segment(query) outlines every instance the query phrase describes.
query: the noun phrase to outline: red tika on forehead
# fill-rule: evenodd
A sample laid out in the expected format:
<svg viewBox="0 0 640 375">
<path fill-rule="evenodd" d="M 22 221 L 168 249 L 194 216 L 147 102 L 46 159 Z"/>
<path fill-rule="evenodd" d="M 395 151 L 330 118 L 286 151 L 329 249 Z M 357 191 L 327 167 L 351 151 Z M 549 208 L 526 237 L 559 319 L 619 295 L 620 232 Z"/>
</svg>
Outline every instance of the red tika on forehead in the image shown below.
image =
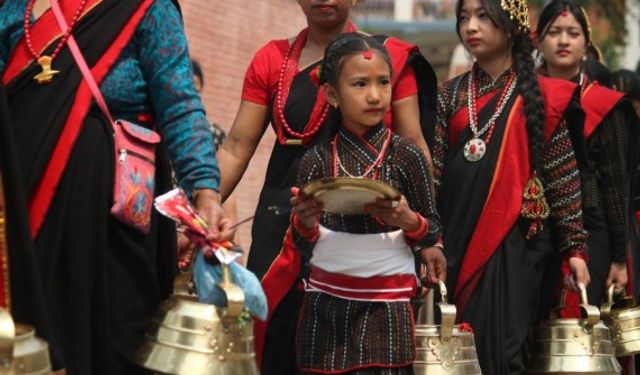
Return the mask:
<svg viewBox="0 0 640 375">
<path fill-rule="evenodd" d="M 367 60 L 371 60 L 373 56 L 373 54 L 371 50 L 367 50 L 362 53 L 363 57 Z"/>
<path fill-rule="evenodd" d="M 561 16 L 566 17 L 569 15 L 569 11 L 565 9 L 565 10 L 561 12 Z"/>
</svg>

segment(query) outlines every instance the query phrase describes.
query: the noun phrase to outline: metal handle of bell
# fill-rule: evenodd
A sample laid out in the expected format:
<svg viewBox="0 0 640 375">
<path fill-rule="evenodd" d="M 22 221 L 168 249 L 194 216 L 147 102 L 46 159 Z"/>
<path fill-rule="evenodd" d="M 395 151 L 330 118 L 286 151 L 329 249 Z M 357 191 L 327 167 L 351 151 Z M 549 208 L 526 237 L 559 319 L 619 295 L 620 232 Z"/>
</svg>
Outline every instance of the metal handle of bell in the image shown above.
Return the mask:
<svg viewBox="0 0 640 375">
<path fill-rule="evenodd" d="M 242 289 L 238 285 L 233 282 L 229 265 L 222 263 L 221 264 L 222 281 L 217 285 L 225 294 L 227 301 L 227 306 L 219 310 L 220 317 L 226 324 L 233 323 L 240 315 L 244 309 L 245 295 Z"/>
<path fill-rule="evenodd" d="M 455 326 L 455 321 L 457 313 L 456 306 L 447 302 L 447 290 L 446 285 L 444 281 L 438 280 L 438 288 L 440 292 L 441 302 L 437 303 L 436 306 L 440 313 L 441 318 L 440 327 L 440 338 L 446 345 L 453 335 L 453 330 Z"/>
<path fill-rule="evenodd" d="M 580 283 L 579 285 L 580 291 L 581 305 L 580 303 L 581 317 L 582 319 L 586 320 L 586 324 L 588 328 L 590 328 L 597 324 L 600 320 L 600 310 L 595 306 L 589 304 L 587 291 L 585 285 Z"/>
<path fill-rule="evenodd" d="M 0 364 L 4 367 L 7 365 L 11 365 L 13 357 L 13 353 L 16 333 L 14 321 L 10 313 L 5 308 L 0 308 Z"/>
</svg>

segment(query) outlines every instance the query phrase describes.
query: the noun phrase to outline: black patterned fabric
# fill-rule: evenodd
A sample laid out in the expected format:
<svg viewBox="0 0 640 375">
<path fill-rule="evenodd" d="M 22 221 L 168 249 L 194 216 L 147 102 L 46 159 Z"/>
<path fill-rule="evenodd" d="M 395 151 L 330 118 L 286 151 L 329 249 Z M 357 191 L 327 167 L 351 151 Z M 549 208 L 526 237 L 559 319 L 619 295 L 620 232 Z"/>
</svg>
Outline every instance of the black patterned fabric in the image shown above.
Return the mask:
<svg viewBox="0 0 640 375">
<path fill-rule="evenodd" d="M 302 374 L 325 373 L 351 373 L 364 374 L 412 374 L 406 367 L 412 365 L 415 356 L 414 325 L 411 307 L 407 302 L 374 302 L 346 300 L 318 292 L 310 292 L 305 295 L 297 332 L 296 348 L 305 348 L 298 351 L 297 362 Z M 396 369 L 387 369 L 383 367 L 396 367 Z"/>
</svg>

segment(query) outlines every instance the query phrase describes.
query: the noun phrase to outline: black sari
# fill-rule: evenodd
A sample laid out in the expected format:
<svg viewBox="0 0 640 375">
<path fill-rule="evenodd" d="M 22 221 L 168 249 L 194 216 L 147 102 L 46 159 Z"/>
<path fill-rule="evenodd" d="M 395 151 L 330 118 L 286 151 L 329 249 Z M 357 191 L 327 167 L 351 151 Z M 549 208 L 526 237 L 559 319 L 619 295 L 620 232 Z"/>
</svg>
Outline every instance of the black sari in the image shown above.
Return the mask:
<svg viewBox="0 0 640 375">
<path fill-rule="evenodd" d="M 112 218 L 109 212 L 113 193 L 114 157 L 112 128 L 101 112 L 92 106 L 92 98 L 68 49 L 64 49 L 56 59 L 56 68 L 62 72 L 48 85 L 37 85 L 32 78 L 41 68 L 31 61 L 10 61 L 6 70 L 22 65 L 27 66 L 6 77 L 12 136 L 22 178 L 20 182 L 28 197 L 31 230 L 46 306 L 52 325 L 52 330 L 27 317 L 26 321 L 34 324 L 51 346 L 54 368 L 66 368 L 68 374 L 132 374 L 145 372 L 127 360 L 139 345 L 148 321 L 158 304 L 170 291 L 175 262 L 175 226 L 153 214 L 150 234 L 145 235 L 130 228 Z M 88 63 L 93 69 L 98 83 L 104 78 L 130 39 L 152 0 L 123 1 L 113 0 L 93 1 L 93 7 L 78 23 L 73 32 Z M 156 195 L 171 188 L 168 160 L 160 146 L 157 160 Z M 18 307 L 33 296 L 18 293 L 13 296 Z M 54 39 L 45 52 L 49 54 L 56 44 L 55 36 L 49 36 Z"/>
<path fill-rule="evenodd" d="M 0 84 L 0 178 L 2 182 L 0 192 L 3 196 L 4 207 L 2 207 L 5 230 L 3 241 L 3 268 L 0 272 L 3 277 L 3 284 L 7 281 L 9 285 L 4 285 L 4 292 L 8 292 L 4 299 L 8 303 L 2 307 L 10 309 L 15 322 L 29 323 L 37 329 L 36 334 L 48 337 L 52 336 L 52 326 L 46 309 L 44 293 L 38 266 L 38 261 L 30 238 L 25 195 L 17 162 L 15 148 L 12 138 L 9 122 L 9 112 L 6 102 L 4 87 Z"/>
<path fill-rule="evenodd" d="M 561 157 L 549 150 L 559 150 L 558 143 L 564 144 L 563 154 L 571 161 L 566 165 L 574 170 L 571 193 L 579 193 L 579 176 L 567 129 L 561 122 L 564 110 L 577 110 L 578 118 L 580 113 L 577 101 L 572 99 L 575 86 L 560 87 L 556 101 L 548 101 L 561 108 L 549 112 L 545 134 L 545 165 L 541 170 L 553 218 L 544 223 L 545 229 L 530 240 L 526 238 L 530 222 L 520 217 L 524 187 L 530 176 L 528 141 L 520 96 L 515 95 L 507 101 L 503 114 L 497 119 L 492 137 L 484 157 L 478 161 L 470 162 L 463 156 L 464 144 L 473 137 L 468 125 L 467 109 L 458 105 L 465 102 L 466 94 L 460 87 L 465 86 L 467 75 L 446 83 L 440 101 L 439 115 L 446 125 L 438 124 L 434 154 L 439 189 L 438 206 L 444 231 L 445 253 L 448 265 L 447 285 L 458 308 L 458 321 L 471 323 L 474 330 L 479 359 L 483 374 L 515 374 L 525 372 L 527 356 L 526 340 L 530 327 L 538 317 L 538 308 L 544 272 L 554 252 L 551 237 L 555 229 L 566 243 L 577 240 L 584 242 L 580 221 L 577 229 L 570 229 L 572 223 L 561 224 L 558 202 L 567 197 L 559 195 L 561 189 L 548 188 L 565 176 L 550 167 L 551 161 Z M 478 101 L 478 124 L 485 124 L 494 113 L 501 90 L 493 94 L 489 90 Z M 509 70 L 496 81 L 498 86 L 508 78 Z M 475 83 L 482 88 L 487 82 Z M 554 272 L 560 274 L 559 266 Z"/>
</svg>

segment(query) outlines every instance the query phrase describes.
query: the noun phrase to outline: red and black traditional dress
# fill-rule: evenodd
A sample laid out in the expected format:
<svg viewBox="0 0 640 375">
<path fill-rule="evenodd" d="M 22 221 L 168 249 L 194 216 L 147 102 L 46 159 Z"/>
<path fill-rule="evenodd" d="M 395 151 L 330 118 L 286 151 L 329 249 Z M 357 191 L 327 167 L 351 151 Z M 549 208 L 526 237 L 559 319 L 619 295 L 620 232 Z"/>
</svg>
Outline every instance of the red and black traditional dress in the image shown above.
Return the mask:
<svg viewBox="0 0 640 375">
<path fill-rule="evenodd" d="M 584 225 L 589 234 L 587 242 L 590 257 L 589 268 L 591 279 L 588 289 L 589 302 L 598 306 L 603 300 L 606 283 L 611 263 L 626 263 L 627 259 L 631 224 L 631 188 L 634 169 L 631 142 L 638 132 L 635 113 L 631 104 L 625 100 L 623 94 L 605 87 L 589 79 L 585 74 L 580 74 L 573 81 L 579 83 L 581 88 L 581 105 L 586 114 L 583 132 L 586 163 L 580 163 L 582 186 Z"/>
<path fill-rule="evenodd" d="M 93 97 L 65 43 L 53 13 L 49 9 L 36 20 L 31 11 L 34 0 L 18 0 L 4 3 L 0 10 L 0 69 L 10 111 L 7 136 L 1 147 L 4 152 L 8 144 L 14 146 L 17 173 L 12 181 L 24 195 L 13 195 L 17 205 L 23 203 L 29 224 L 26 238 L 33 240 L 38 274 L 32 279 L 44 292 L 44 298 L 39 298 L 40 291 L 36 286 L 25 292 L 15 291 L 12 295 L 16 320 L 35 325 L 39 334 L 49 342 L 54 368 L 65 368 L 68 374 L 134 374 L 146 372 L 127 361 L 142 340 L 150 318 L 159 304 L 170 291 L 175 267 L 175 224 L 152 215 L 150 233 L 144 234 L 114 219 L 109 213 L 113 198 L 115 156 L 112 127 L 93 103 Z M 192 84 L 192 76 L 181 17 L 171 0 L 62 0 L 61 8 L 86 59 L 114 116 L 154 128 L 162 134 L 163 142 L 156 159 L 156 194 L 171 189 L 170 170 L 165 146 L 174 163 L 179 181 L 193 188 L 218 188 L 214 152 L 201 102 Z M 47 84 L 38 84 L 34 78 L 42 69 L 34 55 L 54 56 L 52 68 L 60 72 Z M 50 325 L 19 310 L 26 303 L 38 304 L 38 300 L 44 304 Z M 8 230 L 26 246 L 30 243 L 20 231 Z M 211 186 L 196 185 L 204 179 L 215 181 Z M 11 247 L 10 262 L 20 258 L 11 255 L 21 249 Z M 13 272 L 21 277 L 32 277 L 27 273 Z"/>
<path fill-rule="evenodd" d="M 445 83 L 439 93 L 436 135 L 433 152 L 438 196 L 438 209 L 441 214 L 448 267 L 447 282 L 457 306 L 460 320 L 471 323 L 476 335 L 476 344 L 483 374 L 511 374 L 524 372 L 526 336 L 536 317 L 543 271 L 553 252 L 551 232 L 566 256 L 585 252 L 586 234 L 582 226 L 580 178 L 569 132 L 564 119 L 582 116 L 574 95 L 577 86 L 569 82 L 543 78 L 539 79 L 546 110 L 542 163 L 537 174 L 541 181 L 550 212 L 542 230 L 530 238 L 531 220 L 523 218 L 522 213 L 528 214 L 530 201 L 523 194 L 527 185 L 527 194 L 541 194 L 540 186 L 530 185 L 532 175 L 529 156 L 529 145 L 522 100 L 517 83 L 511 96 L 504 92 L 514 84 L 515 73 L 512 67 L 495 80 L 475 65 L 473 81 L 468 72 Z M 471 131 L 468 103 L 476 109 L 476 125 L 479 130 L 494 119 L 494 125 L 481 134 Z M 469 101 L 470 91 L 475 91 L 474 100 Z"/>
<path fill-rule="evenodd" d="M 300 280 L 301 267 L 304 262 L 299 254 L 287 251 L 282 246 L 289 223 L 290 211 L 290 189 L 295 183 L 301 157 L 308 148 L 335 135 L 339 126 L 334 115 L 328 113 L 328 106 L 324 95 L 309 75 L 319 65 L 319 61 L 299 71 L 298 60 L 306 39 L 306 29 L 294 41 L 284 40 L 271 41 L 257 52 L 246 74 L 242 98 L 247 101 L 271 108 L 273 127 L 278 137 L 271 154 L 252 229 L 252 244 L 247 267 L 259 276 L 267 294 L 270 312 L 266 323 L 256 322 L 256 348 L 263 375 L 291 373 L 295 371 L 293 348 L 295 321 L 302 298 L 302 292 L 295 286 Z M 390 54 L 393 66 L 393 102 L 417 94 L 420 103 L 423 132 L 432 127 L 435 114 L 436 79 L 433 70 L 415 46 L 407 44 L 397 39 L 381 37 Z M 388 113 L 385 120 L 388 125 L 393 123 L 392 114 Z"/>
<path fill-rule="evenodd" d="M 317 179 L 338 176 L 342 177 L 355 176 L 383 181 L 397 188 L 406 198 L 410 207 L 421 219 L 420 233 L 407 233 L 377 220 L 370 215 L 344 215 L 324 212 L 315 233 L 298 229 L 295 213 L 292 218 L 292 229 L 286 238 L 286 246 L 294 246 L 311 254 L 309 275 L 305 283 L 305 294 L 297 330 L 296 351 L 298 370 L 304 374 L 354 373 L 363 374 L 412 374 L 412 364 L 415 358 L 414 320 L 409 301 L 416 293 L 415 257 L 412 248 L 420 249 L 434 245 L 441 237 L 439 218 L 436 210 L 431 178 L 424 155 L 417 147 L 380 124 L 361 137 L 341 128 L 335 137 L 312 148 L 303 156 L 298 173 L 298 184 L 302 186 Z"/>
</svg>

